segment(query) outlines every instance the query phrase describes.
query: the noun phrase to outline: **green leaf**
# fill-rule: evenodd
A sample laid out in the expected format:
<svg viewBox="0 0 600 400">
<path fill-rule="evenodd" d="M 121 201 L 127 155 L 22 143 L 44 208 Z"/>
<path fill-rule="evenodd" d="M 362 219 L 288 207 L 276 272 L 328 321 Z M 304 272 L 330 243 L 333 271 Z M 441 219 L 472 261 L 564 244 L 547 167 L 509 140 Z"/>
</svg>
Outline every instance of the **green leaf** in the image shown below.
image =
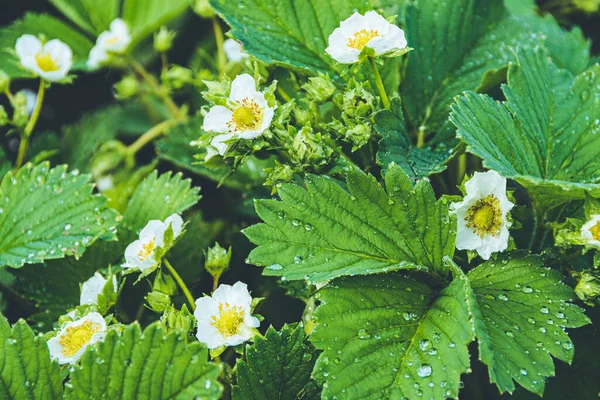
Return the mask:
<svg viewBox="0 0 600 400">
<path fill-rule="evenodd" d="M 59 39 L 69 45 L 73 52 L 73 70 L 82 70 L 86 68 L 85 64 L 91 49 L 93 45 L 92 41 L 60 20 L 46 14 L 39 14 L 27 13 L 24 17 L 12 23 L 10 26 L 0 29 L 0 69 L 5 71 L 12 78 L 16 78 L 31 77 L 31 73 L 22 68 L 19 60 L 14 51 L 16 40 L 24 34 L 34 34 L 32 35 L 44 34 L 48 40 L 53 39 Z"/>
<path fill-rule="evenodd" d="M 169 172 L 159 175 L 155 170 L 138 186 L 132 196 L 120 227 L 120 239 L 128 243 L 134 240 L 141 229 L 152 219 L 164 220 L 174 213 L 180 214 L 197 203 L 201 197 L 199 194 L 200 188 L 191 186 L 191 182 L 188 178 L 183 180 L 180 173 L 173 175 Z"/>
<path fill-rule="evenodd" d="M 427 147 L 419 148 L 413 146 L 407 132 L 400 98 L 393 98 L 390 110 L 379 111 L 375 116 L 376 130 L 382 135 L 382 139 L 379 143 L 379 150 L 377 154 L 378 163 L 382 166 L 385 172 L 392 162 L 400 166 L 409 177 L 413 181 L 444 171 L 447 163 L 453 155 L 452 150 L 440 145 L 436 148 Z"/>
<path fill-rule="evenodd" d="M 416 280 L 395 274 L 386 274 L 374 276 L 343 278 L 334 281 L 316 294 L 322 303 L 315 312 L 317 324 L 311 336 L 312 343 L 323 352 L 318 359 L 313 375 L 319 380 L 325 381 L 322 398 L 359 398 L 363 399 L 404 398 L 441 399 L 458 396 L 461 374 L 467 372 L 469 367 L 469 357 L 467 345 L 474 339 L 467 306 L 468 282 L 462 274 L 439 292 Z"/>
<path fill-rule="evenodd" d="M 153 33 L 153 32 L 180 15 L 191 5 L 191 0 L 123 0 L 122 17 L 129 25 L 131 32 L 133 46 Z"/>
<path fill-rule="evenodd" d="M 267 331 L 264 338 L 256 336 L 254 344 L 246 347 L 246 361 L 240 360 L 236 365 L 236 385 L 233 386 L 232 395 L 233 400 L 254 400 L 305 399 L 321 399 L 315 382 L 311 380 L 311 373 L 316 360 L 316 353 L 314 348 L 310 343 L 306 342 L 303 327 L 299 325 L 293 327 L 286 325 L 278 332 L 271 326 Z"/>
<path fill-rule="evenodd" d="M 479 90 L 482 81 L 488 73 L 503 75 L 503 70 L 514 58 L 514 47 L 537 43 L 545 37 L 544 44 L 549 48 L 551 56 L 555 58 L 560 66 L 569 67 L 573 73 L 580 73 L 589 63 L 589 44 L 578 29 L 569 32 L 563 31 L 551 16 L 542 19 L 531 10 L 521 15 L 512 15 L 504 8 L 502 0 L 461 0 L 441 2 L 434 0 L 419 0 L 408 4 L 406 22 L 407 41 L 415 50 L 408 53 L 409 60 L 406 72 L 403 77 L 402 91 L 407 120 L 412 130 L 425 129 L 426 133 L 443 131 L 451 134 L 454 132 L 447 120 L 453 98 L 466 90 Z"/>
<path fill-rule="evenodd" d="M 496 384 L 501 392 L 512 393 L 515 389 L 515 381 L 528 390 L 540 395 L 544 392 L 545 379 L 555 375 L 552 356 L 571 364 L 574 352 L 573 344 L 564 329 L 587 325 L 590 321 L 579 307 L 570 301 L 576 297 L 571 288 L 562 283 L 563 276 L 557 271 L 542 267 L 543 263 L 539 256 L 513 253 L 500 260 L 487 261 L 467 274 L 472 288 L 469 304 L 475 319 L 475 332 L 479 345 L 479 358 L 488 366 L 491 382 Z"/>
<path fill-rule="evenodd" d="M 470 92 L 459 98 L 452 107 L 451 119 L 458 129 L 457 135 L 468 144 L 468 151 L 482 158 L 485 166 L 519 182 L 538 200 L 538 204 L 548 209 L 572 199 L 583 199 L 586 190 L 596 197 L 600 196 L 600 188 L 597 184 L 600 180 L 600 107 L 600 67 L 596 66 L 576 77 L 563 70 L 559 70 L 548 62 L 545 52 L 541 48 L 531 49 L 524 48 L 518 51 L 518 62 L 510 66 L 508 74 L 508 84 L 502 88 L 508 101 L 498 103 L 489 97 Z"/>
<path fill-rule="evenodd" d="M 246 51 L 261 60 L 269 64 L 281 65 L 312 74 L 330 71 L 335 61 L 324 51 L 328 44 L 328 37 L 341 22 L 347 18 L 355 11 L 363 13 L 373 8 L 368 0 L 349 0 L 341 2 L 334 0 L 309 1 L 303 0 L 245 0 L 232 2 L 227 0 L 209 0 L 212 6 L 232 28 L 231 35 L 242 42 Z"/>
<path fill-rule="evenodd" d="M 208 362 L 208 350 L 193 338 L 193 343 L 186 343 L 186 337 L 178 331 L 168 332 L 158 323 L 151 324 L 142 334 L 139 324 L 135 323 L 126 327 L 121 335 L 115 330 L 109 331 L 104 341 L 92 347 L 84 353 L 79 364 L 74 366 L 70 376 L 70 384 L 66 391 L 66 399 L 93 399 L 97 398 L 124 399 L 140 398 L 151 399 L 187 399 L 191 398 L 218 399 L 222 391 L 222 386 L 217 380 L 220 369 L 218 365 Z"/>
<path fill-rule="evenodd" d="M 118 261 L 122 254 L 124 244 L 120 242 L 112 242 L 98 241 L 88 249 L 78 261 L 73 256 L 58 260 L 51 260 L 41 264 L 30 265 L 25 268 L 11 270 L 11 274 L 16 278 L 12 288 L 37 308 L 37 312 L 27 317 L 29 323 L 36 322 L 34 329 L 47 330 L 61 315 L 65 315 L 67 310 L 79 305 L 80 295 L 80 285 L 88 279 L 98 270 Z"/>
<path fill-rule="evenodd" d="M 308 176 L 305 181 L 306 189 L 292 184 L 284 185 L 277 191 L 282 201 L 268 200 L 257 200 L 256 205 L 257 214 L 266 222 L 243 230 L 247 237 L 258 246 L 249 254 L 249 262 L 266 268 L 263 274 L 282 276 L 288 279 L 306 279 L 313 282 L 323 282 L 343 275 L 370 274 L 406 268 L 426 268 L 441 276 L 445 276 L 447 270 L 443 263 L 443 256 L 452 256 L 454 251 L 455 225 L 446 205 L 440 201 L 436 202 L 435 195 L 431 186 L 427 180 L 422 180 L 413 188 L 407 175 L 398 166 L 389 167 L 386 177 L 387 194 L 374 178 L 356 170 L 349 172 L 346 191 L 330 177 Z"/>
<path fill-rule="evenodd" d="M 0 264 L 18 268 L 27 263 L 37 263 L 47 259 L 61 258 L 70 255 L 81 256 L 86 248 L 99 238 L 113 241 L 119 216 L 114 210 L 106 208 L 106 197 L 92 194 L 93 185 L 89 184 L 89 175 L 81 175 L 75 170 L 69 173 L 66 166 L 60 166 L 50 169 L 48 162 L 35 166 L 28 164 L 15 173 L 11 172 L 4 177 L 0 186 L 0 196 L 3 200 L 0 206 Z"/>
<path fill-rule="evenodd" d="M 7 399 L 57 399 L 62 397 L 62 380 L 58 364 L 51 361 L 45 338 L 35 336 L 30 328 L 22 319 L 11 328 L 4 316 L 0 313 L 0 398 Z"/>
<path fill-rule="evenodd" d="M 121 0 L 107 0 L 100 2 L 93 0 L 49 0 L 52 4 L 68 18 L 82 29 L 93 36 L 96 36 L 103 31 L 108 30 L 110 23 L 118 16 Z"/>
</svg>

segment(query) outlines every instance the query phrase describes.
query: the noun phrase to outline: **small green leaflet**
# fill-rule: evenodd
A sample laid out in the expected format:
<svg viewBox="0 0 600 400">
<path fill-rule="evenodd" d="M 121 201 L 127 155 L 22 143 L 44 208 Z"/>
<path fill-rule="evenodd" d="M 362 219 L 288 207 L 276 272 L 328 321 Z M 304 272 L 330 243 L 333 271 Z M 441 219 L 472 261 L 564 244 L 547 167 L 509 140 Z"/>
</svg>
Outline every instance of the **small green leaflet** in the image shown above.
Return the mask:
<svg viewBox="0 0 600 400">
<path fill-rule="evenodd" d="M 232 28 L 231 35 L 242 42 L 245 50 L 262 61 L 297 69 L 311 74 L 330 71 L 335 61 L 324 51 L 328 44 L 328 37 L 339 25 L 355 11 L 362 13 L 373 8 L 369 0 L 347 0 L 343 1 L 331 0 L 308 1 L 304 0 L 288 0 L 284 2 L 277 0 L 242 0 L 238 1 L 220 0 L 209 0 L 212 6 Z"/>
<path fill-rule="evenodd" d="M 162 221 L 174 213 L 180 214 L 197 203 L 201 197 L 199 194 L 200 188 L 191 186 L 191 181 L 187 179 L 182 180 L 182 173 L 173 175 L 169 172 L 159 176 L 156 170 L 139 184 L 131 198 L 129 205 L 123 217 L 123 221 L 119 227 L 120 239 L 127 243 L 135 240 L 139 231 L 144 228 L 149 220 L 157 219 Z"/>
<path fill-rule="evenodd" d="M 0 264 L 18 268 L 27 263 L 37 263 L 47 259 L 61 258 L 70 255 L 81 256 L 86 248 L 99 238 L 114 241 L 117 223 L 121 219 L 117 212 L 106 207 L 106 197 L 92 194 L 93 185 L 89 183 L 90 175 L 81 175 L 75 170 L 68 172 L 66 166 L 58 166 L 51 169 L 48 162 L 35 166 L 28 164 L 15 173 L 11 172 L 4 177 L 0 186 Z"/>
<path fill-rule="evenodd" d="M 217 380 L 220 370 L 219 366 L 208 361 L 208 350 L 195 339 L 190 343 L 186 343 L 186 337 L 178 331 L 167 333 L 160 323 L 156 322 L 146 328 L 143 333 L 137 323 L 126 326 L 121 334 L 114 330 L 108 332 L 104 341 L 93 346 L 84 353 L 78 365 L 73 366 L 65 396 L 67 400 L 78 399 L 84 400 L 102 398 L 129 400 L 135 398 L 156 399 L 179 399 L 200 398 L 209 400 L 221 398 L 222 386 Z"/>
<path fill-rule="evenodd" d="M 467 304 L 468 282 L 465 278 L 456 279 L 439 293 L 423 283 L 396 273 L 363 277 L 339 278 L 316 294 L 322 302 L 315 314 L 317 325 L 311 336 L 311 342 L 323 351 L 318 360 L 313 373 L 316 379 L 324 381 L 323 397 L 359 399 L 408 398 L 441 399 L 458 396 L 461 374 L 467 372 L 469 365 L 468 345 L 473 339 Z"/>
<path fill-rule="evenodd" d="M 101 32 L 109 29 L 110 22 L 117 18 L 121 4 L 121 0 L 105 0 L 101 2 L 94 0 L 49 0 L 59 11 L 88 34 L 95 36 Z"/>
<path fill-rule="evenodd" d="M 0 313 L 0 399 L 57 399 L 62 398 L 63 386 L 59 367 L 57 363 L 51 362 L 49 352 L 44 338 L 35 336 L 31 329 L 24 321 L 20 320 L 11 328 L 4 316 Z"/>
<path fill-rule="evenodd" d="M 266 268 L 263 274 L 280 276 L 290 279 L 304 279 L 314 282 L 321 282 L 345 275 L 370 274 L 406 268 L 427 268 L 440 277 L 445 277 L 448 271 L 443 262 L 444 256 L 453 256 L 455 241 L 455 223 L 445 203 L 436 200 L 432 187 L 425 178 L 413 187 L 407 175 L 398 166 L 391 166 L 388 170 L 385 181 L 387 194 L 374 177 L 355 170 L 348 174 L 347 191 L 330 177 L 308 175 L 305 180 L 306 188 L 291 184 L 284 185 L 277 190 L 282 201 L 268 200 L 256 200 L 256 211 L 265 223 L 252 226 L 244 230 L 247 237 L 258 246 L 249 255 L 249 262 Z"/>
<path fill-rule="evenodd" d="M 571 288 L 562 283 L 563 277 L 558 271 L 542 267 L 542 259 L 538 256 L 513 253 L 499 260 L 487 261 L 467 274 L 472 289 L 469 304 L 475 319 L 475 332 L 479 345 L 480 360 L 488 366 L 491 382 L 496 384 L 501 393 L 507 392 L 512 393 L 515 389 L 514 381 L 530 391 L 542 396 L 546 378 L 554 376 L 553 356 L 567 363 L 571 363 L 574 352 L 573 344 L 564 329 L 578 327 L 588 324 L 590 320 L 584 315 L 583 310 L 570 301 L 576 297 Z"/>
<path fill-rule="evenodd" d="M 306 341 L 302 326 L 297 325 L 294 327 L 286 325 L 278 332 L 273 327 L 269 327 L 264 337 L 256 337 L 254 344 L 246 347 L 246 361 L 240 359 L 236 365 L 236 383 L 233 387 L 232 394 L 233 400 L 243 400 L 320 399 L 320 392 L 315 382 L 311 380 L 311 373 L 317 357 L 314 347 Z"/>
<path fill-rule="evenodd" d="M 548 209 L 572 199 L 583 199 L 586 190 L 594 196 L 600 196 L 600 121 L 600 68 L 597 64 L 576 77 L 548 62 L 546 54 L 541 48 L 531 49 L 522 48 L 518 53 L 518 62 L 510 66 L 508 73 L 508 84 L 502 87 L 508 101 L 500 103 L 487 96 L 469 92 L 457 99 L 452 108 L 451 119 L 458 129 L 457 135 L 469 145 L 468 150 L 482 158 L 485 166 L 519 182 Z"/>
<path fill-rule="evenodd" d="M 132 46 L 136 45 L 149 36 L 158 29 L 183 13 L 191 6 L 192 0 L 123 0 L 122 11 L 122 17 L 129 25 L 132 37 Z"/>
<path fill-rule="evenodd" d="M 430 175 L 442 172 L 446 169 L 446 164 L 453 155 L 453 150 L 440 145 L 436 148 L 418 148 L 412 145 L 411 140 L 406 129 L 405 121 L 400 98 L 394 98 L 391 103 L 391 109 L 378 112 L 375 116 L 376 130 L 382 135 L 382 139 L 379 143 L 379 150 L 377 154 L 378 163 L 386 170 L 390 163 L 395 163 L 400 166 L 413 182 Z"/>
</svg>

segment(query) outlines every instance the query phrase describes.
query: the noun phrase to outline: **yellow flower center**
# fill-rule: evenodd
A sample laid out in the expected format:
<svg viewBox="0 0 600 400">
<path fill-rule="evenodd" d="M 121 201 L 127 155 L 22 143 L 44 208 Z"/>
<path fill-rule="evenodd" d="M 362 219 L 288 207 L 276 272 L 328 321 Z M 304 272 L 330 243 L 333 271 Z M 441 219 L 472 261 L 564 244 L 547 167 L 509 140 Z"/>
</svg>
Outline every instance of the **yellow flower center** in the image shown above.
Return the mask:
<svg viewBox="0 0 600 400">
<path fill-rule="evenodd" d="M 381 36 L 377 30 L 369 29 L 371 30 L 362 29 L 362 30 L 355 32 L 352 38 L 349 38 L 348 41 L 347 46 L 354 49 L 358 50 L 362 50 L 367 44 L 370 40 L 376 37 Z"/>
<path fill-rule="evenodd" d="M 155 248 L 155 243 L 156 239 L 154 238 L 153 237 L 152 241 L 142 245 L 142 250 L 139 251 L 138 256 L 138 257 L 140 261 L 144 261 L 148 260 Z"/>
<path fill-rule="evenodd" d="M 499 200 L 492 194 L 478 201 L 470 207 L 465 218 L 467 222 L 467 227 L 472 228 L 474 232 L 482 238 L 488 234 L 495 236 L 499 234 L 503 221 Z"/>
<path fill-rule="evenodd" d="M 45 72 L 53 72 L 59 70 L 59 66 L 58 66 L 53 58 L 47 53 L 45 53 L 41 52 L 43 53 L 38 53 L 35 58 L 38 65 L 41 70 Z"/>
<path fill-rule="evenodd" d="M 115 44 L 118 40 L 119 39 L 118 36 L 113 36 L 113 37 L 108 40 L 107 40 L 106 44 L 109 45 Z"/>
<path fill-rule="evenodd" d="M 240 131 L 256 130 L 260 128 L 263 118 L 263 109 L 259 107 L 255 100 L 246 97 L 233 112 L 232 119 L 227 124 L 230 129 Z"/>
<path fill-rule="evenodd" d="M 61 353 L 67 357 L 71 357 L 76 353 L 91 340 L 93 336 L 100 328 L 99 326 L 94 324 L 90 321 L 87 321 L 76 327 L 68 327 L 65 334 L 60 338 L 59 343 L 62 347 Z"/>
<path fill-rule="evenodd" d="M 600 239 L 600 221 L 598 221 L 598 223 L 589 229 L 589 231 L 592 235 L 593 239 L 599 241 Z"/>
<path fill-rule="evenodd" d="M 240 326 L 244 320 L 244 313 L 241 306 L 231 307 L 228 302 L 224 304 L 219 304 L 219 316 L 211 316 L 212 320 L 211 324 L 218 329 L 218 330 L 223 336 L 228 337 L 235 335 L 237 333 Z"/>
</svg>

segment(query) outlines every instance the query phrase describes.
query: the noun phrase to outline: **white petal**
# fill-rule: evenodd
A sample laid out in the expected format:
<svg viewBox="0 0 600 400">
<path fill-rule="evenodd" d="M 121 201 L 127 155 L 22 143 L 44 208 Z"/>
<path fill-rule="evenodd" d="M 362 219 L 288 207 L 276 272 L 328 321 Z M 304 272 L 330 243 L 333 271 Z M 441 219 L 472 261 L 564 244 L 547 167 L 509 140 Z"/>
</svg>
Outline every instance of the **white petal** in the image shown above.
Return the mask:
<svg viewBox="0 0 600 400">
<path fill-rule="evenodd" d="M 126 23 L 122 19 L 118 18 L 112 21 L 110 25 L 110 31 L 115 35 L 121 37 L 129 37 L 129 30 Z"/>
<path fill-rule="evenodd" d="M 357 32 L 363 29 L 368 29 L 368 20 L 362 15 L 356 12 L 345 20 L 341 22 L 340 27 L 342 33 L 347 37 L 352 37 Z"/>
<path fill-rule="evenodd" d="M 42 43 L 35 35 L 26 34 L 18 38 L 16 42 L 15 49 L 17 55 L 21 60 L 24 58 L 34 58 L 40 52 L 42 48 Z"/>
<path fill-rule="evenodd" d="M 223 49 L 228 59 L 232 62 L 239 62 L 243 59 L 248 57 L 248 54 L 244 52 L 242 44 L 237 41 L 233 39 L 226 39 L 223 44 Z"/>
<path fill-rule="evenodd" d="M 358 62 L 359 60 L 360 51 L 356 49 L 345 46 L 344 48 L 329 46 L 325 51 L 334 59 L 340 63 L 346 64 L 350 64 Z"/>
<path fill-rule="evenodd" d="M 375 11 L 367 11 L 364 16 L 368 24 L 368 29 L 377 30 L 380 35 L 386 35 L 389 31 L 392 24 L 389 22 L 382 16 Z"/>
<path fill-rule="evenodd" d="M 235 135 L 232 133 L 228 133 L 230 134 L 223 134 L 215 136 L 211 141 L 210 145 L 216 149 L 219 155 L 224 155 L 226 151 L 228 146 L 225 142 L 231 139 Z"/>
<path fill-rule="evenodd" d="M 343 34 L 341 28 L 336 28 L 331 34 L 328 39 L 328 43 L 329 47 L 327 48 L 337 48 L 339 49 L 348 48 L 347 44 L 348 44 L 349 39 L 353 35 L 348 36 Z M 326 52 L 329 53 L 329 52 L 326 48 Z"/>
<path fill-rule="evenodd" d="M 234 305 L 242 306 L 246 308 L 250 306 L 252 301 L 252 297 L 250 295 L 246 284 L 242 282 L 238 281 L 231 287 L 229 294 L 230 298 L 229 302 Z"/>
<path fill-rule="evenodd" d="M 141 231 L 139 235 L 140 239 L 144 240 L 145 239 L 150 239 L 156 238 L 156 240 L 162 231 L 163 233 L 166 227 L 162 221 L 158 220 L 150 220 L 146 225 Z"/>
<path fill-rule="evenodd" d="M 232 298 L 233 294 L 233 290 L 231 285 L 226 284 L 222 284 L 213 292 L 212 297 L 216 303 L 220 304 L 223 303 L 223 304 L 229 302 Z"/>
<path fill-rule="evenodd" d="M 229 128 L 227 124 L 232 118 L 233 112 L 227 108 L 223 106 L 218 105 L 212 107 L 207 114 L 204 119 L 203 124 L 203 130 L 207 132 L 215 132 L 222 133 L 229 132 Z"/>
<path fill-rule="evenodd" d="M 100 273 L 96 272 L 93 276 L 82 284 L 80 299 L 80 304 L 82 305 L 86 304 L 90 305 L 93 304 L 98 305 L 98 297 L 102 292 L 107 281 Z"/>
<path fill-rule="evenodd" d="M 249 97 L 254 98 L 257 93 L 255 80 L 251 75 L 247 74 L 243 74 L 236 76 L 231 85 L 231 89 L 229 98 L 236 102 L 240 102 L 244 99 Z"/>
<path fill-rule="evenodd" d="M 172 214 L 172 215 L 168 217 L 165 221 L 165 225 L 168 227 L 170 224 L 172 227 L 173 233 L 173 237 L 176 238 L 180 235 L 182 230 L 183 222 L 182 218 L 177 214 Z"/>
<path fill-rule="evenodd" d="M 98 46 L 94 46 L 91 50 L 89 54 L 86 64 L 89 70 L 95 70 L 99 68 L 102 64 L 108 60 L 108 55 L 104 49 L 104 48 Z"/>
<path fill-rule="evenodd" d="M 205 344 L 208 349 L 214 349 L 226 345 L 226 341 L 224 337 L 216 328 L 209 324 L 199 324 L 196 336 L 201 343 Z"/>
</svg>

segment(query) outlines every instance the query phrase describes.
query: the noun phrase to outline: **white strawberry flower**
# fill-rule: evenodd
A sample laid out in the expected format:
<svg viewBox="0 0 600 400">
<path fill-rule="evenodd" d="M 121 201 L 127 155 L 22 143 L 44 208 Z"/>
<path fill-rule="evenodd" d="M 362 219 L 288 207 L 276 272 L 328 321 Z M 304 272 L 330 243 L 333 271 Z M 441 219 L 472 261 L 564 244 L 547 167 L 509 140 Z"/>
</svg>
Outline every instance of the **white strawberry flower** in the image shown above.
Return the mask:
<svg viewBox="0 0 600 400">
<path fill-rule="evenodd" d="M 92 70 L 98 69 L 103 65 L 109 62 L 112 54 L 120 54 L 124 53 L 131 42 L 131 37 L 126 23 L 122 19 L 118 18 L 111 22 L 109 31 L 102 32 L 98 37 L 95 45 L 90 52 L 87 61 L 87 67 Z"/>
<path fill-rule="evenodd" d="M 595 214 L 591 216 L 589 221 L 584 224 L 581 228 L 581 234 L 582 238 L 586 241 L 588 245 L 593 246 L 600 246 L 600 214 Z"/>
<path fill-rule="evenodd" d="M 57 39 L 51 40 L 43 44 L 35 35 L 26 34 L 17 39 L 15 47 L 16 53 L 20 60 L 21 65 L 26 69 L 43 79 L 50 82 L 55 82 L 64 80 L 71 68 L 73 55 L 71 49 L 68 45 Z"/>
<path fill-rule="evenodd" d="M 367 11 L 364 16 L 356 12 L 347 19 L 341 22 L 339 27 L 335 29 L 328 39 L 328 46 L 325 51 L 333 58 L 340 63 L 350 64 L 359 62 L 361 52 L 365 47 L 371 49 L 375 56 L 393 56 L 402 54 L 408 50 L 406 38 L 403 30 L 389 22 L 375 11 Z"/>
<path fill-rule="evenodd" d="M 206 296 L 195 300 L 196 308 L 194 315 L 197 321 L 197 337 L 200 342 L 205 344 L 210 349 L 215 349 L 224 346 L 236 346 L 252 338 L 260 324 L 258 318 L 252 316 L 252 299 L 245 283 L 237 282 L 232 286 L 225 284 L 220 285 L 211 296 Z"/>
<path fill-rule="evenodd" d="M 509 237 L 509 229 L 512 224 L 506 217 L 514 205 L 508 199 L 506 193 L 506 179 L 495 171 L 491 170 L 483 173 L 476 172 L 472 178 L 465 184 L 466 194 L 462 202 L 452 203 L 449 208 L 456 213 L 458 226 L 456 238 L 456 248 L 460 250 L 475 250 L 485 260 L 489 259 L 492 253 L 501 252 L 507 249 Z"/>
<path fill-rule="evenodd" d="M 238 75 L 232 82 L 228 106 L 217 105 L 212 107 L 204 118 L 203 129 L 207 132 L 215 132 L 221 134 L 214 137 L 210 144 L 214 148 L 209 150 L 210 155 L 216 153 L 223 155 L 227 149 L 227 141 L 233 138 L 250 139 L 258 137 L 269 128 L 273 118 L 275 107 L 270 107 L 267 102 L 263 93 L 256 90 L 256 84 L 254 78 L 248 74 Z"/>
<path fill-rule="evenodd" d="M 97 272 L 93 276 L 83 283 L 81 288 L 80 303 L 82 305 L 98 305 L 98 297 L 102 292 L 108 281 L 104 276 Z M 118 291 L 116 275 L 112 275 L 112 287 L 115 293 Z"/>
<path fill-rule="evenodd" d="M 248 58 L 249 56 L 243 49 L 243 45 L 236 40 L 232 39 L 226 39 L 223 44 L 223 49 L 229 61 L 234 62 L 239 62 L 245 58 Z"/>
<path fill-rule="evenodd" d="M 92 312 L 78 320 L 65 323 L 58 334 L 47 342 L 51 358 L 57 360 L 59 364 L 74 363 L 79 359 L 89 345 L 104 339 L 107 327 L 104 319 L 100 313 Z"/>
<path fill-rule="evenodd" d="M 129 269 L 138 269 L 142 272 L 155 266 L 161 260 L 157 260 L 155 256 L 155 250 L 159 247 L 163 247 L 164 243 L 164 235 L 169 226 L 172 226 L 173 236 L 173 240 L 181 234 L 183 226 L 183 220 L 179 215 L 173 214 L 163 221 L 157 220 L 150 220 L 142 230 L 139 235 L 139 239 L 129 244 L 125 251 L 125 263 L 123 267 Z"/>
</svg>

